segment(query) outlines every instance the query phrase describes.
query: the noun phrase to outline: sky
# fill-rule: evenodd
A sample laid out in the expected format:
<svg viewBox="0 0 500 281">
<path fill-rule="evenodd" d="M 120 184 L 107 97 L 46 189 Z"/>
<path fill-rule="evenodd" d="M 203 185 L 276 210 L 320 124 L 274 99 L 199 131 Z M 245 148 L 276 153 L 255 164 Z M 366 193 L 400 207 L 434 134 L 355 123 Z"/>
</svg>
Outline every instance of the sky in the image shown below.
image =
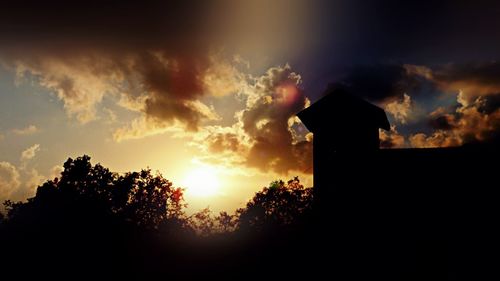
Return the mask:
<svg viewBox="0 0 500 281">
<path fill-rule="evenodd" d="M 209 206 L 214 211 L 231 211 L 242 206 L 254 193 L 274 180 L 299 176 L 306 186 L 312 185 L 312 136 L 294 115 L 319 99 L 330 84 L 350 88 L 358 95 L 384 108 L 392 125 L 390 131 L 380 131 L 381 145 L 385 148 L 408 148 L 457 146 L 469 143 L 491 143 L 499 140 L 500 114 L 500 5 L 494 1 L 344 1 L 296 0 L 134 1 L 6 1 L 0 11 L 0 199 L 23 200 L 34 195 L 37 185 L 58 175 L 66 158 L 89 154 L 94 163 L 100 163 L 116 172 L 136 171 L 147 167 L 160 172 L 176 186 L 186 187 L 186 198 L 192 211 Z M 200 178 L 206 183 L 200 189 Z"/>
</svg>

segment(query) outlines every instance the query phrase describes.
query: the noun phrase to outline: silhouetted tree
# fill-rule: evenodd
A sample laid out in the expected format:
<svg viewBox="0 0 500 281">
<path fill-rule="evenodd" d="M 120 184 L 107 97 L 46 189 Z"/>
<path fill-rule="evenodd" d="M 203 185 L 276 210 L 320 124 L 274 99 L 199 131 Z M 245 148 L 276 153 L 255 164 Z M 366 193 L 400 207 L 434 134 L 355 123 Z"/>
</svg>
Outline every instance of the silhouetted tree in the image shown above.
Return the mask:
<svg viewBox="0 0 500 281">
<path fill-rule="evenodd" d="M 245 208 L 242 208 L 237 211 L 238 217 L 238 224 L 241 229 L 246 229 L 250 228 L 261 229 L 269 227 L 282 226 L 291 224 L 312 209 L 312 195 L 313 193 L 311 188 L 305 188 L 300 182 L 299 177 L 294 178 L 286 183 L 281 180 L 272 182 L 269 187 L 265 187 L 262 191 L 258 192 L 247 204 Z"/>
<path fill-rule="evenodd" d="M 280 180 L 271 182 L 270 187 L 264 187 L 262 191 L 256 193 L 252 199 L 247 204 L 245 208 L 238 209 L 235 214 L 229 214 L 226 212 L 221 212 L 215 217 L 208 207 L 199 211 L 188 217 L 187 221 L 191 229 L 202 236 L 219 233 L 228 233 L 237 230 L 247 231 L 260 230 L 264 228 L 286 226 L 292 224 L 305 215 L 312 211 L 312 189 L 304 187 L 300 182 L 299 178 L 295 177 L 287 182 Z"/>
<path fill-rule="evenodd" d="M 133 277 L 143 280 L 147 276 L 168 276 L 172 279 L 198 280 L 201 274 L 213 270 L 212 276 L 228 270 L 247 272 L 256 266 L 252 261 L 259 261 L 256 257 L 264 255 L 274 260 L 285 260 L 277 257 L 290 255 L 283 246 L 283 239 L 263 238 L 259 235 L 247 235 L 260 232 L 266 226 L 287 226 L 294 223 L 310 210 L 312 201 L 312 192 L 301 184 L 298 177 L 286 182 L 276 181 L 256 194 L 246 207 L 238 210 L 234 215 L 223 211 L 214 216 L 208 207 L 190 216 L 186 215 L 182 189 L 176 187 L 159 173 L 153 174 L 150 169 L 122 174 L 113 173 L 100 164 L 92 165 L 87 155 L 73 159 L 69 158 L 64 164 L 64 169 L 60 176 L 45 182 L 37 188 L 36 195 L 25 202 L 6 201 L 4 205 L 7 212 L 6 218 L 0 218 L 0 247 L 8 254 L 0 258 L 0 264 L 16 265 L 16 261 L 25 260 L 27 256 L 35 262 L 29 265 L 33 272 L 45 272 L 57 263 L 61 274 L 75 273 L 102 277 L 101 270 L 110 276 Z M 199 239 L 195 234 L 213 237 L 210 239 Z M 286 243 L 294 241 L 287 237 Z"/>
<path fill-rule="evenodd" d="M 218 233 L 224 233 L 231 232 L 235 231 L 238 225 L 238 218 L 236 214 L 231 215 L 226 212 L 227 211 L 222 211 L 215 218 Z"/>
<path fill-rule="evenodd" d="M 183 208 L 184 206 L 182 192 L 181 188 L 174 188 L 171 182 L 163 178 L 159 173 L 153 175 L 150 169 L 125 174 L 117 178 L 116 183 L 115 195 L 120 205 L 115 206 L 115 211 L 128 220 L 134 222 L 140 226 L 156 228 L 170 218 L 175 219 L 183 216 Z"/>
<path fill-rule="evenodd" d="M 214 215 L 212 211 L 207 207 L 191 215 L 187 219 L 188 228 L 198 234 L 202 236 L 207 236 L 213 234 L 223 234 L 233 232 L 237 230 L 238 222 L 238 216 L 235 214 L 230 214 L 225 211 L 220 212 L 218 215 Z"/>
<path fill-rule="evenodd" d="M 197 233 L 203 236 L 207 236 L 215 232 L 215 219 L 213 218 L 211 210 L 207 207 L 195 213 L 188 218 L 189 219 L 189 223 L 192 229 Z"/>
<path fill-rule="evenodd" d="M 184 204 L 183 200 L 182 189 L 173 187 L 172 183 L 164 178 L 159 174 L 153 175 L 150 169 L 120 175 L 111 172 L 100 164 L 92 165 L 89 156 L 84 155 L 73 160 L 69 158 L 64 164 L 64 169 L 59 178 L 47 181 L 37 188 L 36 196 L 28 199 L 26 203 L 6 201 L 5 205 L 8 219 L 14 221 L 25 220 L 26 223 L 35 219 L 47 219 L 68 220 L 63 223 L 69 223 L 73 220 L 93 218 L 98 220 L 106 218 L 120 219 L 134 224 L 142 228 L 150 228 L 155 229 L 169 219 L 176 219 L 182 217 Z"/>
</svg>

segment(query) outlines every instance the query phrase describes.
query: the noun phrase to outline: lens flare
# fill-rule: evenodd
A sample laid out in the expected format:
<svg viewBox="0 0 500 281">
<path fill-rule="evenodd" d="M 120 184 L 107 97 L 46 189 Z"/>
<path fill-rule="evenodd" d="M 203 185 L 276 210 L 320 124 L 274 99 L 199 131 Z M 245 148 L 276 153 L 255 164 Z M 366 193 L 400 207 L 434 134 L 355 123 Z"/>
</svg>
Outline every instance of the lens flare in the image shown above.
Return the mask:
<svg viewBox="0 0 500 281">
<path fill-rule="evenodd" d="M 288 105 L 292 104 L 296 101 L 299 96 L 299 91 L 296 86 L 297 85 L 291 84 L 286 84 L 280 86 L 276 88 L 276 100 L 281 103 Z"/>
</svg>

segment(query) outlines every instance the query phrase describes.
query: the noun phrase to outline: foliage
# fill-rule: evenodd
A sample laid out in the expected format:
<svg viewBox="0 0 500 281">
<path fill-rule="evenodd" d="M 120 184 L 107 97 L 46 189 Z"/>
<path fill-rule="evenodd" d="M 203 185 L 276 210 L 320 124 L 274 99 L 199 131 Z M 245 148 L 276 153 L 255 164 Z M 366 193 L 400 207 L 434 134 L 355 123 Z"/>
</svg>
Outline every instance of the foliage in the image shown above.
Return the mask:
<svg viewBox="0 0 500 281">
<path fill-rule="evenodd" d="M 157 227 L 168 219 L 180 218 L 184 215 L 183 210 L 185 206 L 181 189 L 173 187 L 171 182 L 163 178 L 161 174 L 153 175 L 149 169 L 143 170 L 139 173 L 135 172 L 125 174 L 117 179 L 116 184 L 119 195 L 121 190 L 127 200 L 117 211 L 128 220 L 135 222 L 139 225 L 147 227 Z"/>
<path fill-rule="evenodd" d="M 239 209 L 233 214 L 222 212 L 215 216 L 208 207 L 190 216 L 185 215 L 186 204 L 183 197 L 183 190 L 176 187 L 159 173 L 154 174 L 149 168 L 138 172 L 129 172 L 121 175 L 113 172 L 99 164 L 92 165 L 89 156 L 84 155 L 75 159 L 69 158 L 64 164 L 64 169 L 59 178 L 47 181 L 37 188 L 36 196 L 24 202 L 13 202 L 8 200 L 3 203 L 7 212 L 6 218 L 0 217 L 0 222 L 4 220 L 26 225 L 39 225 L 45 223 L 52 225 L 66 225 L 70 223 L 91 225 L 107 224 L 110 220 L 128 223 L 141 229 L 160 230 L 167 232 L 180 229 L 204 236 L 233 232 L 239 230 L 259 230 L 265 227 L 289 225 L 311 210 L 312 204 L 312 189 L 303 187 L 298 177 L 288 181 L 274 181 L 253 197 L 244 208 Z"/>
<path fill-rule="evenodd" d="M 91 165 L 89 156 L 84 155 L 73 160 L 69 158 L 64 164 L 64 170 L 59 178 L 47 181 L 38 188 L 35 197 L 28 199 L 27 203 L 6 201 L 5 205 L 8 219 L 19 219 L 24 218 L 46 216 L 56 219 L 66 219 L 70 220 L 94 217 L 104 218 L 108 217 L 119 218 L 125 221 L 130 222 L 142 228 L 149 228 L 156 229 L 162 223 L 169 219 L 176 219 L 183 216 L 184 201 L 183 203 L 182 189 L 173 187 L 171 182 L 163 178 L 161 174 L 153 174 L 150 169 L 119 175 L 110 171 L 99 164 Z"/>
<path fill-rule="evenodd" d="M 235 214 L 233 215 L 227 213 L 227 212 L 224 211 L 219 213 L 219 215 L 215 217 L 216 224 L 217 228 L 216 228 L 219 233 L 223 233 L 235 231 L 237 229 L 238 221 L 239 218 Z"/>
<path fill-rule="evenodd" d="M 199 211 L 188 217 L 188 224 L 192 230 L 193 230 L 198 234 L 204 236 L 215 234 L 228 233 L 233 232 L 237 229 L 238 223 L 238 218 L 236 214 L 231 215 L 224 211 L 220 212 L 217 216 L 214 216 L 211 210 L 207 207 Z"/>
<path fill-rule="evenodd" d="M 87 155 L 66 161 L 60 177 L 45 182 L 37 188 L 36 195 L 25 202 L 5 201 L 6 216 L 0 219 L 0 239 L 3 253 L 0 262 L 14 277 L 20 273 L 14 269 L 20 262 L 39 278 L 39 274 L 45 272 L 67 277 L 77 274 L 89 279 L 97 277 L 119 279 L 150 279 L 154 276 L 161 276 L 176 280 L 199 280 L 211 275 L 219 277 L 231 270 L 238 274 L 250 272 L 261 265 L 262 255 L 267 256 L 266 260 L 286 261 L 283 257 L 289 257 L 289 251 L 302 250 L 295 241 L 303 241 L 302 236 L 290 234 L 289 228 L 284 228 L 286 232 L 274 231 L 269 233 L 287 233 L 276 238 L 260 231 L 266 226 L 288 226 L 298 221 L 309 210 L 312 197 L 310 190 L 303 187 L 297 177 L 289 182 L 277 181 L 256 194 L 246 206 L 233 214 L 225 212 L 213 214 L 208 207 L 190 216 L 185 214 L 186 204 L 183 198 L 183 190 L 175 187 L 159 173 L 152 173 L 150 169 L 122 174 L 113 173 L 100 164 L 92 165 Z M 286 248 L 282 245 L 296 245 Z"/>
<path fill-rule="evenodd" d="M 258 192 L 247 204 L 245 208 L 240 209 L 237 211 L 239 219 L 239 227 L 245 229 L 251 228 L 260 229 L 268 227 L 289 225 L 293 223 L 304 215 L 311 211 L 312 207 L 312 189 L 304 187 L 300 182 L 299 177 L 294 178 L 286 183 L 281 180 L 272 182 L 269 187 L 265 187 L 262 191 Z"/>
<path fill-rule="evenodd" d="M 280 180 L 271 182 L 269 187 L 264 187 L 262 191 L 256 193 L 252 199 L 247 204 L 245 208 L 238 209 L 235 214 L 230 214 L 226 212 L 220 212 L 218 216 L 214 216 L 208 207 L 192 215 L 188 219 L 188 224 L 194 231 L 203 236 L 207 236 L 212 234 L 233 232 L 238 230 L 251 231 L 259 231 L 265 228 L 285 226 L 293 224 L 312 211 L 312 189 L 304 187 L 300 182 L 299 178 L 295 177 L 287 182 Z"/>
</svg>

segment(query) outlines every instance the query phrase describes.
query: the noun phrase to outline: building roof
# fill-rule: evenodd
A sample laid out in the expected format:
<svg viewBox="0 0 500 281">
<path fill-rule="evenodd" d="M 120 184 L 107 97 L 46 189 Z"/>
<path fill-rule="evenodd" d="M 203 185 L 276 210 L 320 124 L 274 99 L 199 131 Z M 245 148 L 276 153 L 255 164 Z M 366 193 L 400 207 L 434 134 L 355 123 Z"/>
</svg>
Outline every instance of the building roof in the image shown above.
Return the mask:
<svg viewBox="0 0 500 281">
<path fill-rule="evenodd" d="M 320 130 L 328 130 L 341 128 L 344 129 L 356 129 L 370 127 L 375 127 L 390 130 L 390 125 L 385 112 L 383 109 L 368 102 L 354 95 L 346 90 L 341 88 L 327 90 L 325 96 L 307 108 L 296 114 L 307 128 L 313 133 Z"/>
</svg>

